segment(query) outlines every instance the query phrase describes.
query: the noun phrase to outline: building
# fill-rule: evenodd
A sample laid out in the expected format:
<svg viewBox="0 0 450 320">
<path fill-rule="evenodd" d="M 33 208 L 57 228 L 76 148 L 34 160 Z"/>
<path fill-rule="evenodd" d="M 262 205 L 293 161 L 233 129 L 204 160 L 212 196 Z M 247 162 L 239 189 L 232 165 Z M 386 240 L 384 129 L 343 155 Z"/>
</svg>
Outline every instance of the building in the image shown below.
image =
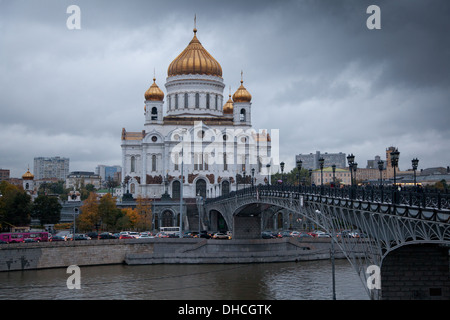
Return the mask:
<svg viewBox="0 0 450 320">
<path fill-rule="evenodd" d="M 36 180 L 40 180 L 48 178 L 56 178 L 64 181 L 69 173 L 69 158 L 55 157 L 34 157 L 34 173 Z"/>
<path fill-rule="evenodd" d="M 80 190 L 81 188 L 82 187 L 91 184 L 97 189 L 101 188 L 100 187 L 100 183 L 101 179 L 99 175 L 95 174 L 94 172 L 80 171 L 74 171 L 76 172 L 71 172 L 67 177 L 65 181 L 65 188 L 76 190 Z"/>
<path fill-rule="evenodd" d="M 112 180 L 116 180 L 119 172 L 121 172 L 121 166 L 115 165 L 116 166 L 98 165 L 95 170 L 95 174 L 99 175 L 103 185 L 107 180 L 111 179 Z M 119 180 L 117 180 L 117 181 L 121 181 Z"/>
<path fill-rule="evenodd" d="M 381 160 L 381 157 L 378 155 L 377 154 L 373 160 L 367 160 L 367 164 L 366 168 L 369 169 L 379 169 L 379 164 L 378 166 L 379 161 L 382 161 L 383 163 L 383 170 L 387 169 L 386 168 L 386 162 L 385 160 Z"/>
<path fill-rule="evenodd" d="M 334 164 L 338 168 L 346 168 L 346 154 L 341 152 L 337 153 L 320 153 L 320 151 L 316 151 L 315 153 L 306 154 L 302 154 L 296 155 L 296 162 L 301 159 L 302 163 L 302 168 L 307 169 L 311 169 L 313 170 L 320 169 L 319 161 L 320 157 L 324 159 L 324 167 L 332 166 Z"/>
<path fill-rule="evenodd" d="M 9 180 L 10 176 L 10 170 L 8 169 L 0 169 L 0 181 Z"/>
<path fill-rule="evenodd" d="M 251 95 L 244 86 L 243 75 L 241 71 L 240 85 L 233 95 L 229 94 L 228 99 L 224 99 L 223 91 L 225 87 L 221 66 L 203 46 L 197 38 L 197 29 L 194 28 L 193 38 L 188 45 L 169 65 L 165 84 L 166 94 L 158 87 L 155 77 L 149 89 L 144 93 L 144 129 L 137 132 L 130 132 L 123 128 L 121 137 L 122 159 L 122 180 L 124 184 L 124 194 L 128 191 L 134 198 L 141 196 L 157 200 L 163 198 L 160 203 L 154 201 L 156 218 L 155 225 L 174 225 L 178 223 L 179 205 L 181 193 L 187 204 L 194 203 L 197 196 L 205 198 L 218 196 L 243 187 L 245 182 L 248 187 L 252 181 L 257 184 L 263 184 L 267 173 L 266 163 L 277 163 L 271 159 L 271 138 L 268 132 L 253 130 L 251 122 L 252 106 Z M 192 208 L 192 214 L 196 213 L 196 208 Z M 190 214 L 189 208 L 183 208 Z"/>
<path fill-rule="evenodd" d="M 351 177 L 350 172 L 347 167 L 347 169 L 336 168 L 335 170 L 334 177 L 335 181 L 341 185 L 351 185 Z M 333 183 L 333 172 L 332 167 L 324 167 L 322 171 L 323 185 L 329 185 Z M 321 169 L 316 170 L 312 171 L 311 178 L 311 183 L 317 185 L 321 185 Z"/>
</svg>

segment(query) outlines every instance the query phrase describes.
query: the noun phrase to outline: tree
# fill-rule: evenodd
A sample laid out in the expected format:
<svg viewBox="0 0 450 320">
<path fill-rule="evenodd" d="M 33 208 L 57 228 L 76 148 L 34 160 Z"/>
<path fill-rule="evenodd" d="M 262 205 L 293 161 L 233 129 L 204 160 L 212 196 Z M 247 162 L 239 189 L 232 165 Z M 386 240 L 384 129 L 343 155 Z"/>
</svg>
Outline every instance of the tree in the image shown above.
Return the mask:
<svg viewBox="0 0 450 320">
<path fill-rule="evenodd" d="M 117 208 L 116 204 L 115 199 L 110 193 L 105 194 L 100 200 L 98 208 L 98 213 L 104 227 L 108 230 L 116 230 L 116 225 L 117 221 L 122 215 L 121 210 Z"/>
<path fill-rule="evenodd" d="M 59 222 L 61 214 L 62 207 L 57 198 L 53 196 L 39 195 L 35 200 L 33 204 L 32 213 L 32 217 L 40 220 L 41 225 L 48 224 L 55 224 Z"/>
<path fill-rule="evenodd" d="M 31 196 L 25 191 L 21 188 L 3 181 L 0 184 L 0 191 L 3 197 L 0 197 L 0 222 L 3 228 L 8 228 L 11 226 L 22 226 L 29 225 L 31 218 L 31 208 L 32 210 Z"/>
<path fill-rule="evenodd" d="M 98 210 L 99 203 L 97 199 L 97 195 L 93 192 L 92 192 L 80 208 L 81 213 L 79 215 L 77 221 L 77 225 L 80 230 L 92 230 L 95 226 L 95 225 L 100 223 L 100 219 L 99 215 Z"/>
<path fill-rule="evenodd" d="M 138 219 L 135 226 L 137 229 L 142 231 L 147 230 L 151 230 L 152 228 L 152 200 L 148 198 L 144 198 L 139 195 L 136 201 L 137 205 L 136 206 L 136 210 L 138 215 Z"/>
</svg>

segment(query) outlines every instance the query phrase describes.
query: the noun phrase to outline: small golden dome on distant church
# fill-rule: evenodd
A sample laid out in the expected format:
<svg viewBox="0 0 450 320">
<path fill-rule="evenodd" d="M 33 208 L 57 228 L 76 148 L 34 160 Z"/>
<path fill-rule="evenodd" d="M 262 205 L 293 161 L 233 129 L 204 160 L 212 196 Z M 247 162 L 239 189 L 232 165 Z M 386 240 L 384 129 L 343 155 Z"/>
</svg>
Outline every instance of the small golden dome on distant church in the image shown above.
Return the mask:
<svg viewBox="0 0 450 320">
<path fill-rule="evenodd" d="M 156 85 L 155 78 L 153 78 L 153 83 L 150 87 L 145 93 L 145 100 L 148 101 L 163 101 L 164 97 L 164 94 L 162 90 Z"/>
<path fill-rule="evenodd" d="M 29 168 L 27 171 L 22 177 L 23 180 L 32 180 L 34 179 L 34 175 L 29 171 Z"/>
</svg>

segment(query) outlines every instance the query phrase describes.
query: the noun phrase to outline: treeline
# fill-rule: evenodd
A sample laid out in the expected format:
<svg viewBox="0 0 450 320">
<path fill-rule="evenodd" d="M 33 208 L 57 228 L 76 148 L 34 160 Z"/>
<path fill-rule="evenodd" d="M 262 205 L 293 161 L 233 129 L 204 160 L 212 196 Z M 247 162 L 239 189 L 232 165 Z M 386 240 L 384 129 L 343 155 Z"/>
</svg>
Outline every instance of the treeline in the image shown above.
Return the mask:
<svg viewBox="0 0 450 320">
<path fill-rule="evenodd" d="M 152 204 L 150 199 L 139 197 L 136 200 L 136 209 L 128 208 L 123 209 L 117 208 L 115 198 L 109 193 L 99 199 L 95 193 L 91 192 L 89 196 L 80 208 L 81 212 L 76 220 L 76 229 L 85 232 L 95 230 L 111 231 L 110 232 L 125 230 L 146 231 L 152 229 Z"/>
</svg>

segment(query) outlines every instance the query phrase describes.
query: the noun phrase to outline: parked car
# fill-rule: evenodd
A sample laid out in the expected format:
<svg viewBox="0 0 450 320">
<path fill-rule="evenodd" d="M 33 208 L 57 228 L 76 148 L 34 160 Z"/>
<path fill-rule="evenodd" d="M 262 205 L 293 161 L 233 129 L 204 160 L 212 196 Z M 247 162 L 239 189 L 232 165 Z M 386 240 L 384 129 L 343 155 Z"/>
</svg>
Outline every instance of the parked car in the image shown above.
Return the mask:
<svg viewBox="0 0 450 320">
<path fill-rule="evenodd" d="M 82 240 L 91 240 L 91 238 L 85 234 L 75 234 L 75 241 Z"/>
<path fill-rule="evenodd" d="M 52 237 L 50 241 L 55 242 L 62 241 L 66 241 L 65 237 L 59 235 L 56 235 L 52 236 Z"/>
<path fill-rule="evenodd" d="M 105 232 L 101 233 L 98 237 L 98 239 L 116 239 L 116 238 L 112 233 L 108 232 Z"/>
<path fill-rule="evenodd" d="M 261 237 L 264 239 L 272 239 L 276 237 L 270 232 L 265 231 L 261 233 Z"/>
<path fill-rule="evenodd" d="M 128 234 L 123 234 L 119 236 L 119 239 L 134 239 L 134 237 Z"/>
<path fill-rule="evenodd" d="M 215 239 L 230 239 L 228 235 L 224 233 L 218 232 L 219 233 L 215 233 L 213 237 Z"/>
</svg>

